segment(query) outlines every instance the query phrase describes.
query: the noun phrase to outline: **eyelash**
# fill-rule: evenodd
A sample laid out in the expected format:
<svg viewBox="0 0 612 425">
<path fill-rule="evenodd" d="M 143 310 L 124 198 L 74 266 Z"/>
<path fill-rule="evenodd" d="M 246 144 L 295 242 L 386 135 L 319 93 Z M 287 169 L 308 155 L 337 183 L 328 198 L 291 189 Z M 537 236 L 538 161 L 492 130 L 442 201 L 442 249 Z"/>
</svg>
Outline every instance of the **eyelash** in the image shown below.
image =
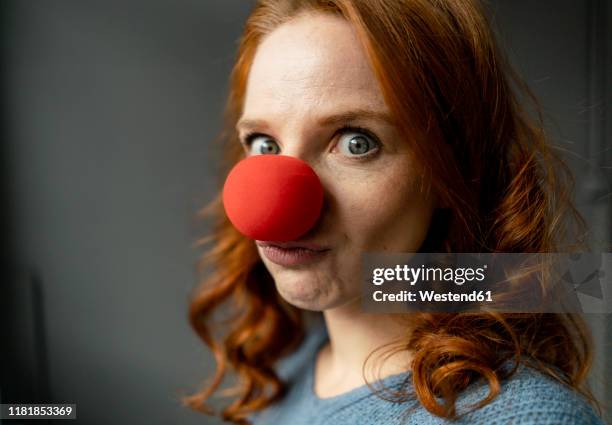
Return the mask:
<svg viewBox="0 0 612 425">
<path fill-rule="evenodd" d="M 376 147 L 369 152 L 365 154 L 357 156 L 353 156 L 350 160 L 359 161 L 363 161 L 379 153 L 382 146 L 382 144 L 378 138 L 369 130 L 365 128 L 353 125 L 346 124 L 338 128 L 334 133 L 334 139 L 346 133 L 351 133 L 351 132 L 364 134 L 375 143 Z M 275 139 L 263 133 L 253 132 L 245 135 L 242 142 L 246 147 L 250 147 L 253 141 L 258 137 L 267 137 L 273 140 Z"/>
</svg>

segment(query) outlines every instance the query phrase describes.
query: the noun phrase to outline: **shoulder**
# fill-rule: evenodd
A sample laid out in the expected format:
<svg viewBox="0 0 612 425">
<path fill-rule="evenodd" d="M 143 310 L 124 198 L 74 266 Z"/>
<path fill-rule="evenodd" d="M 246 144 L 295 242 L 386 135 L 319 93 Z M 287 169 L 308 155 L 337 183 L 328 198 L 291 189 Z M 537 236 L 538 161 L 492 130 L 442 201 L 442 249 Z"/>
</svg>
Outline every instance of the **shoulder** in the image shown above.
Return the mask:
<svg viewBox="0 0 612 425">
<path fill-rule="evenodd" d="M 319 347 L 327 341 L 327 332 L 322 321 L 307 324 L 305 336 L 297 350 L 280 360 L 275 368 L 277 373 L 286 386 L 286 392 L 281 399 L 264 409 L 251 414 L 249 419 L 252 424 L 283 424 L 290 423 L 298 425 L 311 423 L 311 419 L 316 418 L 317 412 L 312 409 L 313 397 L 308 387 L 312 370 L 312 365 Z"/>
<path fill-rule="evenodd" d="M 475 423 L 529 425 L 533 424 L 544 425 L 550 424 L 561 425 L 587 424 L 598 425 L 603 425 L 602 420 L 583 396 L 577 392 L 551 377 L 529 366 L 521 365 L 515 374 L 502 382 L 499 395 L 492 401 L 480 409 L 471 411 L 464 416 L 463 423 Z M 465 407 L 482 399 L 488 394 L 488 386 L 484 383 L 480 383 L 467 389 L 459 400 L 459 405 L 466 411 Z"/>
</svg>

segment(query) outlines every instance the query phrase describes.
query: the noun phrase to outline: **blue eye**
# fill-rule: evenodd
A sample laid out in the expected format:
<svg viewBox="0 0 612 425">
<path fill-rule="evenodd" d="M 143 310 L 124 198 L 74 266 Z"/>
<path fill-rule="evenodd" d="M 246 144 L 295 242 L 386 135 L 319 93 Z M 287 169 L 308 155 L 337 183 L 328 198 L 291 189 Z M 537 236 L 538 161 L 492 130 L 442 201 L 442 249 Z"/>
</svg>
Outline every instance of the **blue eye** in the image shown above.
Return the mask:
<svg viewBox="0 0 612 425">
<path fill-rule="evenodd" d="M 249 146 L 251 155 L 277 154 L 280 152 L 280 148 L 276 142 L 271 138 L 267 136 L 263 135 L 255 135 L 257 134 L 246 137 L 246 145 Z"/>
<path fill-rule="evenodd" d="M 359 131 L 348 131 L 340 135 L 338 144 L 341 152 L 349 156 L 369 156 L 372 152 L 378 148 L 379 144 L 375 139 Z"/>
</svg>

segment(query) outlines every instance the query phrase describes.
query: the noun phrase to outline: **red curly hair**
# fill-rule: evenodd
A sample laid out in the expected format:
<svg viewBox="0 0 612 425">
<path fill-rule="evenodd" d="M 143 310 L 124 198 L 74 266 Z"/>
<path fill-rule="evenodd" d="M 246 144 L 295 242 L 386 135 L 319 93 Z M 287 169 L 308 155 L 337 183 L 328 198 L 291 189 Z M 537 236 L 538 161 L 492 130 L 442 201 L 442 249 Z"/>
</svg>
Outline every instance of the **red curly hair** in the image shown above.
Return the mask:
<svg viewBox="0 0 612 425">
<path fill-rule="evenodd" d="M 539 103 L 496 46 L 484 8 L 475 0 L 260 0 L 248 18 L 231 77 L 222 141 L 226 155 L 222 172 L 223 177 L 244 154 L 234 126 L 241 115 L 248 73 L 261 38 L 283 23 L 303 13 L 333 13 L 346 19 L 355 28 L 391 111 L 416 156 L 420 158 L 436 193 L 448 208 L 437 210 L 421 252 L 561 252 L 583 247 L 585 223 L 571 201 L 573 179 L 566 165 L 547 143 Z M 303 312 L 285 302 L 276 291 L 273 280 L 258 255 L 254 242 L 239 234 L 228 220 L 222 206 L 219 187 L 218 196 L 200 212 L 202 217 L 213 219 L 211 233 L 198 244 L 210 244 L 197 266 L 205 276 L 190 300 L 189 321 L 199 336 L 213 351 L 217 365 L 215 376 L 200 391 L 183 399 L 193 409 L 210 413 L 205 403 L 217 391 L 230 368 L 238 375 L 237 398 L 220 413 L 223 418 L 239 424 L 248 424 L 247 416 L 281 398 L 286 387 L 275 372 L 275 363 L 300 345 L 304 333 Z M 500 366 L 509 359 L 532 359 L 534 367 L 575 389 L 597 404 L 584 384 L 593 356 L 589 332 L 579 316 L 567 314 L 421 313 L 411 315 L 404 348 L 415 352 L 411 365 L 413 394 L 430 413 L 447 418 L 456 418 L 455 401 L 459 393 L 478 377 L 486 378 L 491 392 L 478 406 L 489 403 L 500 391 L 500 382 L 516 371 L 501 374 Z M 233 308 L 223 326 L 212 319 L 225 303 Z M 520 105 L 530 99 L 534 115 Z"/>
</svg>

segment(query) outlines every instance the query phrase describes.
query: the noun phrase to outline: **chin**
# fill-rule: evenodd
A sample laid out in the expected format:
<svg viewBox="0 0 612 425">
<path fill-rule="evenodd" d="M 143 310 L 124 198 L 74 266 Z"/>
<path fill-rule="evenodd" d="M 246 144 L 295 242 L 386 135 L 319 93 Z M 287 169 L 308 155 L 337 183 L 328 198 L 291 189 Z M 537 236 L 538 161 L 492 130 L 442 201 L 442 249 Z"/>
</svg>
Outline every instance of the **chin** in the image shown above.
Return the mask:
<svg viewBox="0 0 612 425">
<path fill-rule="evenodd" d="M 330 305 L 335 304 L 333 298 L 331 288 L 323 288 L 319 283 L 306 279 L 297 277 L 293 279 L 285 278 L 275 279 L 276 288 L 282 298 L 290 304 L 298 308 L 313 311 L 321 311 L 331 307 Z"/>
<path fill-rule="evenodd" d="M 292 305 L 302 309 L 319 311 L 322 303 L 323 293 L 316 285 L 313 285 L 306 281 L 288 281 L 284 279 L 275 280 L 277 290 L 283 299 Z"/>
<path fill-rule="evenodd" d="M 276 289 L 284 300 L 295 307 L 305 310 L 322 312 L 323 311 L 335 308 L 354 301 L 360 297 L 352 297 L 343 296 L 340 291 L 332 286 L 323 287 L 314 282 L 302 279 L 293 281 L 292 280 L 275 280 L 276 284 Z"/>
</svg>

